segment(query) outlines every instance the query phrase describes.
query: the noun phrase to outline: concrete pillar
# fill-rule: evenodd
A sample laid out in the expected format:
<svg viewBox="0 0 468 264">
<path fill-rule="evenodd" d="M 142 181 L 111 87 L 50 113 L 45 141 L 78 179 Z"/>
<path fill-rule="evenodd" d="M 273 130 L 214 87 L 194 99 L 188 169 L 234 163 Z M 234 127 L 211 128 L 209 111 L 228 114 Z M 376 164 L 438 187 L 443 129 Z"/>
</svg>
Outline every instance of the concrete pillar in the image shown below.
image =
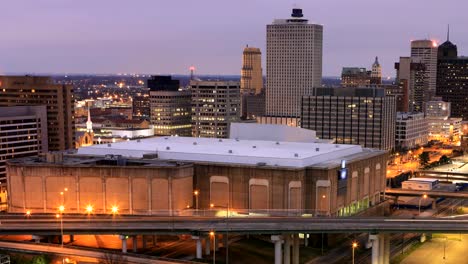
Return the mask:
<svg viewBox="0 0 468 264">
<path fill-rule="evenodd" d="M 422 233 L 420 238 L 420 242 L 423 243 L 425 242 L 427 238 L 425 233 Z"/>
<path fill-rule="evenodd" d="M 157 236 L 155 235 L 153 235 L 153 246 L 156 246 L 157 244 Z"/>
<path fill-rule="evenodd" d="M 127 237 L 124 235 L 120 235 L 119 237 L 122 241 L 122 253 L 127 253 Z"/>
<path fill-rule="evenodd" d="M 228 238 L 228 234 L 224 234 L 226 235 L 223 235 L 223 245 L 226 249 L 228 246 L 228 242 L 229 244 Z"/>
<path fill-rule="evenodd" d="M 221 238 L 220 240 L 218 235 L 215 235 L 215 237 L 213 241 L 214 245 L 214 249 L 215 251 L 219 251 L 219 245 Z"/>
<path fill-rule="evenodd" d="M 383 264 L 389 264 L 390 262 L 390 236 L 389 234 L 385 234 L 384 243 L 384 251 Z"/>
<path fill-rule="evenodd" d="M 274 263 L 275 264 L 282 264 L 282 250 L 281 245 L 282 241 L 281 236 L 276 235 L 272 235 L 271 238 L 271 239 L 274 243 L 275 252 L 274 253 L 275 258 Z"/>
<path fill-rule="evenodd" d="M 295 233 L 294 235 L 293 233 L 293 248 L 292 253 L 293 257 L 292 260 L 292 264 L 299 264 L 299 247 L 300 245 L 299 234 Z"/>
<path fill-rule="evenodd" d="M 147 248 L 147 236 L 143 235 L 142 236 L 142 248 L 145 249 Z"/>
<path fill-rule="evenodd" d="M 385 247 L 385 236 L 384 234 L 380 234 L 379 237 L 379 264 L 383 264 L 384 260 L 384 256 L 385 252 L 384 253 Z"/>
<path fill-rule="evenodd" d="M 285 234 L 283 235 L 284 241 L 284 260 L 284 264 L 290 264 L 291 260 L 291 235 L 289 234 Z"/>
<path fill-rule="evenodd" d="M 192 236 L 192 239 L 196 241 L 196 258 L 198 259 L 202 259 L 202 245 L 201 238 L 198 236 Z"/>
<path fill-rule="evenodd" d="M 432 209 L 437 209 L 436 201 L 434 198 L 432 201 Z"/>
<path fill-rule="evenodd" d="M 205 255 L 210 255 L 211 249 L 210 241 L 211 239 L 209 235 L 205 240 Z"/>
<path fill-rule="evenodd" d="M 307 247 L 308 247 L 309 242 L 308 237 L 309 239 L 309 234 L 304 234 L 304 246 Z"/>
<path fill-rule="evenodd" d="M 74 242 L 74 235 L 70 234 L 69 237 L 69 242 Z"/>
<path fill-rule="evenodd" d="M 379 264 L 379 252 L 380 254 L 379 247 L 379 235 L 377 234 L 371 234 L 369 237 L 370 240 L 372 244 L 372 264 Z"/>
<path fill-rule="evenodd" d="M 138 242 L 137 235 L 133 235 L 135 236 L 132 236 L 132 240 L 133 252 L 136 253 L 137 253 L 138 246 Z"/>
</svg>

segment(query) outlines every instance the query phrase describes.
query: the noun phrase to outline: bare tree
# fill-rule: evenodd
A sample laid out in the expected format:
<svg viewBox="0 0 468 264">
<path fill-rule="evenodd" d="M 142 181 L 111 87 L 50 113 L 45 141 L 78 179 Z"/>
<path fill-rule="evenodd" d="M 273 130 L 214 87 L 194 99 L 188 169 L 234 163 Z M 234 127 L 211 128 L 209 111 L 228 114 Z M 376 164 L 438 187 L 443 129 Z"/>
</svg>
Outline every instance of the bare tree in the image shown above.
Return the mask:
<svg viewBox="0 0 468 264">
<path fill-rule="evenodd" d="M 126 258 L 125 257 L 121 255 L 108 252 L 106 253 L 105 253 L 102 260 L 98 262 L 100 263 L 98 264 L 126 264 L 127 262 Z"/>
</svg>

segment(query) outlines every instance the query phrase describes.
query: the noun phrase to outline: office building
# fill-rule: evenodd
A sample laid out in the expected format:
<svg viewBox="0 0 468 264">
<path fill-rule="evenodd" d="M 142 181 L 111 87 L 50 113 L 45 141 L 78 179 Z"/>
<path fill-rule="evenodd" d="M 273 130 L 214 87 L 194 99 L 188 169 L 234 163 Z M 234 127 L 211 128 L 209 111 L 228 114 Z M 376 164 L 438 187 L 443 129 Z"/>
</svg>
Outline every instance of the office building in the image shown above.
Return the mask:
<svg viewBox="0 0 468 264">
<path fill-rule="evenodd" d="M 452 103 L 443 101 L 442 98 L 438 97 L 433 97 L 434 100 L 426 103 L 426 109 L 425 113 L 427 118 L 436 119 L 446 119 L 450 117 L 451 111 L 451 104 Z"/>
<path fill-rule="evenodd" d="M 437 86 L 437 95 L 442 97 L 442 100 L 451 103 L 451 112 L 450 116 L 460 118 L 464 120 L 468 120 L 468 57 L 458 56 L 457 46 L 450 42 L 447 35 L 447 41 L 440 45 L 438 51 Z"/>
<path fill-rule="evenodd" d="M 371 84 L 371 76 L 370 72 L 367 71 L 366 68 L 349 67 L 345 67 L 342 69 L 341 80 L 341 86 L 346 87 L 365 87 Z"/>
<path fill-rule="evenodd" d="M 408 110 L 408 96 L 407 89 L 404 89 L 405 84 L 407 88 L 407 86 L 404 82 L 404 81 L 399 84 L 392 84 L 380 85 L 377 87 L 385 89 L 385 92 L 386 96 L 394 96 L 396 99 L 396 108 L 397 112 L 404 112 Z"/>
<path fill-rule="evenodd" d="M 261 52 L 259 48 L 256 48 L 247 46 L 243 52 L 242 66 L 241 75 L 241 80 L 240 84 L 241 94 L 260 94 L 263 89 L 263 80 L 261 60 Z"/>
<path fill-rule="evenodd" d="M 241 94 L 241 118 L 247 120 L 256 120 L 257 118 L 265 115 L 265 94 L 266 93 L 262 92 L 258 94 L 248 93 Z"/>
<path fill-rule="evenodd" d="M 427 144 L 429 131 L 428 127 L 428 123 L 425 117 L 424 113 L 397 113 L 396 121 L 396 125 L 395 142 L 397 149 L 401 150 L 408 149 L 412 149 Z"/>
<path fill-rule="evenodd" d="M 379 85 L 382 84 L 382 69 L 377 56 L 375 59 L 375 62 L 373 63 L 371 72 L 370 77 L 370 83 L 375 85 Z"/>
<path fill-rule="evenodd" d="M 451 103 L 442 101 L 441 98 L 436 98 L 432 101 L 427 102 L 425 112 L 429 127 L 429 140 L 436 140 L 444 142 L 458 142 L 462 133 L 462 118 L 451 118 L 450 115 Z"/>
<path fill-rule="evenodd" d="M 395 63 L 395 68 L 397 72 L 396 82 L 400 87 L 402 92 L 403 108 L 400 112 L 424 112 L 424 104 L 426 96 L 425 95 L 427 88 L 426 67 L 418 57 L 414 59 L 409 57 L 400 57 L 399 62 Z"/>
<path fill-rule="evenodd" d="M 0 107 L 0 182 L 2 185 L 6 183 L 6 162 L 11 159 L 32 156 L 37 156 L 38 154 L 48 152 L 47 127 L 47 115 L 46 106 L 14 106 L 10 107 Z"/>
<path fill-rule="evenodd" d="M 238 82 L 206 81 L 190 81 L 190 88 L 192 95 L 192 136 L 197 137 L 228 138 L 229 134 L 229 126 L 231 122 L 237 122 L 240 118 L 240 88 Z"/>
<path fill-rule="evenodd" d="M 150 115 L 150 102 L 149 91 L 145 91 L 144 94 L 132 97 L 133 118 L 140 119 L 148 119 L 149 121 Z"/>
<path fill-rule="evenodd" d="M 74 104 L 73 93 L 73 87 L 69 85 L 55 84 L 50 77 L 24 76 L 0 76 L 0 106 L 27 106 L 46 105 L 47 111 L 48 151 L 60 151 L 74 148 L 75 138 Z"/>
<path fill-rule="evenodd" d="M 386 96 L 383 88 L 316 88 L 313 95 L 303 96 L 302 103 L 301 127 L 308 129 L 315 130 L 319 139 L 332 139 L 339 144 L 347 144 L 360 145 L 367 148 L 374 148 L 384 150 L 394 150 L 395 139 L 396 100 L 394 96 Z"/>
<path fill-rule="evenodd" d="M 432 40 L 415 40 L 411 42 L 411 56 L 412 62 L 418 63 L 422 63 L 424 65 L 423 82 L 423 101 L 426 102 L 430 100 L 436 93 L 437 66 L 437 60 L 438 52 L 437 43 Z"/>
<path fill-rule="evenodd" d="M 266 66 L 267 70 L 266 77 L 266 115 L 276 117 L 299 117 L 301 109 L 301 99 L 303 95 L 307 94 L 315 87 L 321 87 L 322 69 L 322 63 L 323 25 L 311 24 L 303 16 L 302 10 L 294 8 L 290 19 L 276 19 L 273 24 L 267 25 L 267 38 L 266 43 L 267 47 Z"/>
<path fill-rule="evenodd" d="M 178 80 L 174 80 L 169 76 L 153 76 L 152 79 L 148 80 L 148 86 L 150 89 L 150 117 L 151 123 L 154 127 L 154 135 L 186 136 L 190 136 L 192 132 L 191 118 L 191 94 L 189 91 L 179 89 L 180 85 Z"/>
</svg>

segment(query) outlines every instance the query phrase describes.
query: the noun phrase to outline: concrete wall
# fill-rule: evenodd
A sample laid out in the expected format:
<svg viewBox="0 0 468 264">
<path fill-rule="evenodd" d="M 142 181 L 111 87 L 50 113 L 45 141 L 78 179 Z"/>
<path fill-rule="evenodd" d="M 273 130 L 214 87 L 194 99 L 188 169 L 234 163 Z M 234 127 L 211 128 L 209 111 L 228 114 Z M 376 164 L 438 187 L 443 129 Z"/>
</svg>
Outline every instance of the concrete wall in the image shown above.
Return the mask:
<svg viewBox="0 0 468 264">
<path fill-rule="evenodd" d="M 8 167 L 8 181 L 10 197 L 8 212 L 22 213 L 28 210 L 39 213 L 56 213 L 59 206 L 63 204 L 66 208 L 65 213 L 85 213 L 88 205 L 93 206 L 95 213 L 110 213 L 113 206 L 117 206 L 120 214 L 167 214 L 169 209 L 181 210 L 192 204 L 192 182 L 193 166 L 170 167 L 165 168 L 126 166 L 65 166 L 50 164 L 38 166 L 26 166 L 11 164 Z M 63 196 L 59 193 L 64 191 Z"/>
</svg>

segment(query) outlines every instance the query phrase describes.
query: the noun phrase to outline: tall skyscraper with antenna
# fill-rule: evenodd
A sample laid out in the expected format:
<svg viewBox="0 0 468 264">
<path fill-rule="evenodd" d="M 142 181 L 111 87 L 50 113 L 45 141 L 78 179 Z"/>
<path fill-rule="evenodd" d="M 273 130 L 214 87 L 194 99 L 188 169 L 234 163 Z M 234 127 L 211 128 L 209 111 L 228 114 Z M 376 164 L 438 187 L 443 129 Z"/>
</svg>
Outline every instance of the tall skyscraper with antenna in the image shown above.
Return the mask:
<svg viewBox="0 0 468 264">
<path fill-rule="evenodd" d="M 295 117 L 299 118 L 301 110 L 301 97 L 312 91 L 313 87 L 321 87 L 322 66 L 323 25 L 309 23 L 303 16 L 302 9 L 294 8 L 289 19 L 276 19 L 272 24 L 267 25 L 266 78 L 267 76 L 266 89 L 266 115 L 276 117 Z"/>
<path fill-rule="evenodd" d="M 436 90 L 437 68 L 437 64 L 438 46 L 436 41 L 430 40 L 415 40 L 411 42 L 411 61 L 414 63 L 422 63 L 425 68 L 423 76 L 423 83 L 424 81 L 423 90 L 420 96 L 414 96 L 413 111 L 420 112 L 424 112 L 424 102 L 430 101 L 432 97 L 435 96 Z"/>
</svg>

